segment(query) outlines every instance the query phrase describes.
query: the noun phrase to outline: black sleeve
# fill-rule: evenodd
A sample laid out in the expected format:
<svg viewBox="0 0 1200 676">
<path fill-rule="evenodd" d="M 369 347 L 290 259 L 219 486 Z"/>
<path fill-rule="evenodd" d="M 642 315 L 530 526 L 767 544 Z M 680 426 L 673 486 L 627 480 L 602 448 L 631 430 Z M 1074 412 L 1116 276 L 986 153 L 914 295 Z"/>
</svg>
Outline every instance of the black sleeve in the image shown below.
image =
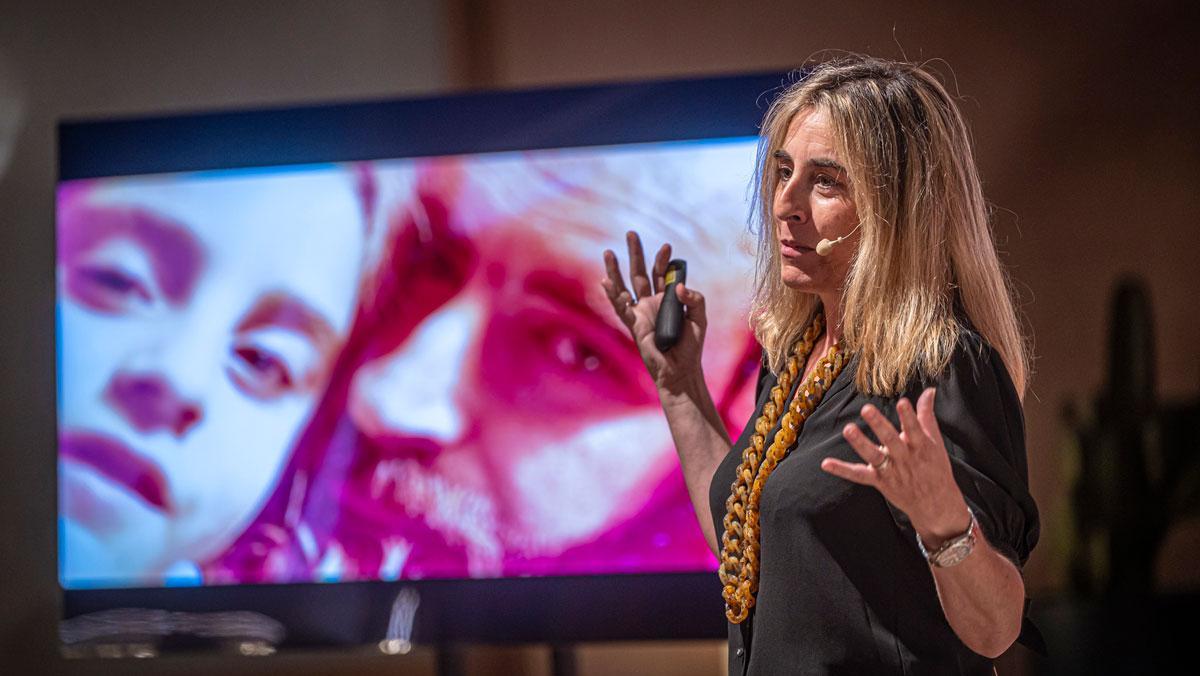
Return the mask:
<svg viewBox="0 0 1200 676">
<path fill-rule="evenodd" d="M 971 331 L 965 331 L 950 363 L 939 377 L 909 390 L 906 395 L 914 404 L 926 385 L 936 386 L 935 414 L 950 457 L 955 479 L 988 542 L 1019 567 L 1024 565 L 1039 537 L 1039 520 L 1037 507 L 1029 490 L 1022 405 L 1000 355 Z M 892 508 L 898 524 L 911 531 L 907 518 Z M 896 423 L 894 405 L 885 413 Z"/>
</svg>

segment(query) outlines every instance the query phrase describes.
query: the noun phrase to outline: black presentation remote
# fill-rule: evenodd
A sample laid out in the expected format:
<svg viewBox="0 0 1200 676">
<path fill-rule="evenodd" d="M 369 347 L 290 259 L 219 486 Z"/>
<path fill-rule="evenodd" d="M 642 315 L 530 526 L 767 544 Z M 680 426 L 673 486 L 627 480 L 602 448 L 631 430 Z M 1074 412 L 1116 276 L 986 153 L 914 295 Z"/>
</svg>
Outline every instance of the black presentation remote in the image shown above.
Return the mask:
<svg viewBox="0 0 1200 676">
<path fill-rule="evenodd" d="M 665 293 L 657 315 L 655 334 L 655 345 L 660 352 L 666 352 L 677 343 L 682 334 L 684 315 L 684 309 L 675 289 L 678 284 L 685 284 L 687 265 L 683 259 L 673 259 L 668 264 L 665 276 Z"/>
</svg>

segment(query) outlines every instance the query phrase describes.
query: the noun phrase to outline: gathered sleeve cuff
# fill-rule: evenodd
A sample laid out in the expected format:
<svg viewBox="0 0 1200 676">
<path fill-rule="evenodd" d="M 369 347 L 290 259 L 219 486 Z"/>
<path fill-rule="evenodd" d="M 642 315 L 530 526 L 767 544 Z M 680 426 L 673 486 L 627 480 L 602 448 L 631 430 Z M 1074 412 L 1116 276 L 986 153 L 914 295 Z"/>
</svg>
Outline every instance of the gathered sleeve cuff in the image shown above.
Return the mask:
<svg viewBox="0 0 1200 676">
<path fill-rule="evenodd" d="M 955 480 L 989 544 L 1021 569 L 1039 538 L 1039 517 L 1036 504 L 1029 490 L 1023 414 L 1020 399 L 999 354 L 969 329 L 963 335 L 948 367 L 936 378 L 926 380 L 911 388 L 904 395 L 914 403 L 927 386 L 936 386 L 935 413 L 950 459 Z M 893 517 L 903 530 L 913 531 L 906 516 L 889 503 Z M 879 406 L 894 424 L 898 423 L 894 400 Z"/>
</svg>

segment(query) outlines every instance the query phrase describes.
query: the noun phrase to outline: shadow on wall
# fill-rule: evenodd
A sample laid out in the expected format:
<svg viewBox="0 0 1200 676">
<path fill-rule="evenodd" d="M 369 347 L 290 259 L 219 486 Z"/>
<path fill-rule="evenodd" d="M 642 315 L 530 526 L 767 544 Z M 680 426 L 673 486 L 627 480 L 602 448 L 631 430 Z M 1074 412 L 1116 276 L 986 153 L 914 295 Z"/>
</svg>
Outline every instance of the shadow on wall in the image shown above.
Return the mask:
<svg viewBox="0 0 1200 676">
<path fill-rule="evenodd" d="M 1069 508 L 1053 546 L 1068 569 L 1066 594 L 1037 613 L 1052 650 L 1046 673 L 1160 673 L 1184 661 L 1194 620 L 1200 608 L 1200 593 L 1162 594 L 1155 587 L 1156 562 L 1169 529 L 1200 512 L 1200 400 L 1161 402 L 1157 393 L 1154 331 L 1149 295 L 1143 280 L 1128 276 L 1117 284 L 1112 300 L 1108 337 L 1108 368 L 1104 388 L 1091 403 L 1066 403 L 1061 416 L 1068 433 L 1062 456 L 1065 477 L 1071 484 Z"/>
</svg>

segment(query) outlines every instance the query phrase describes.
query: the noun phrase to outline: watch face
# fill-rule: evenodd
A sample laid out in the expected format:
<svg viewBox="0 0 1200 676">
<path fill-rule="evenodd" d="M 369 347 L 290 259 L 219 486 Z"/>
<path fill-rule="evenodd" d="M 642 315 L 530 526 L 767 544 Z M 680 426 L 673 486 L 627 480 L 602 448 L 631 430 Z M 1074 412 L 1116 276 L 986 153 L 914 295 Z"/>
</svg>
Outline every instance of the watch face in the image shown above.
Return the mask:
<svg viewBox="0 0 1200 676">
<path fill-rule="evenodd" d="M 942 567 L 947 567 L 955 565 L 959 563 L 969 555 L 973 549 L 974 543 L 974 537 L 964 538 L 953 543 L 938 554 L 932 562 L 935 566 Z"/>
</svg>

